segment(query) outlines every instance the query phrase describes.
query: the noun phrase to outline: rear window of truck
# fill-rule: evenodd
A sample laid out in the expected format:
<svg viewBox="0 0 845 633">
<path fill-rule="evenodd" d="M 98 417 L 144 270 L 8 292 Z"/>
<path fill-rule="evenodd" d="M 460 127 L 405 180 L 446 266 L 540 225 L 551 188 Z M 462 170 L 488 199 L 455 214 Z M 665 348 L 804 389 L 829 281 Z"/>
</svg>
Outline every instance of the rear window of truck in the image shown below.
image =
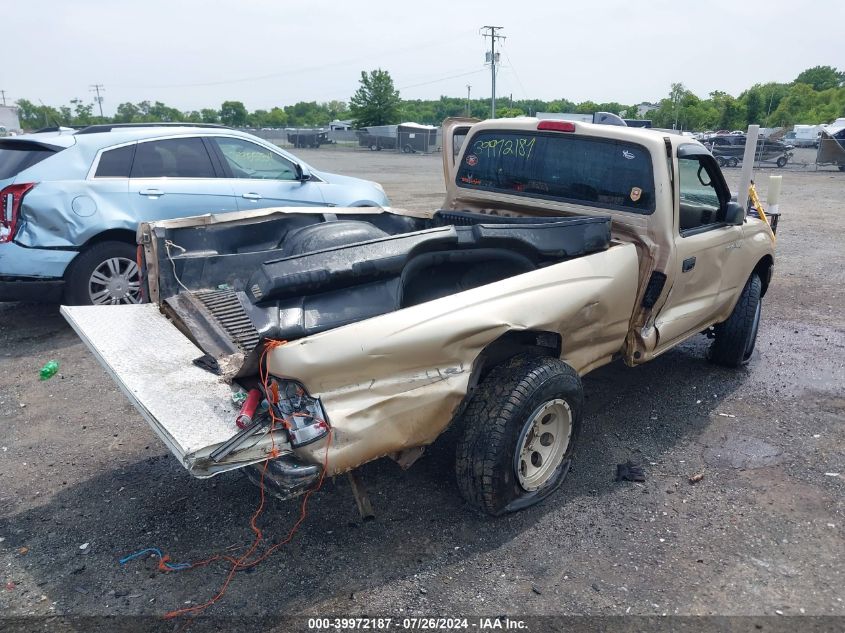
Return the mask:
<svg viewBox="0 0 845 633">
<path fill-rule="evenodd" d="M 13 178 L 22 171 L 40 162 L 54 153 L 58 150 L 38 144 L 24 141 L 1 140 L 0 145 L 0 180 Z"/>
<path fill-rule="evenodd" d="M 459 187 L 499 192 L 514 195 L 546 199 L 644 214 L 651 214 L 656 209 L 651 156 L 645 147 L 634 143 L 567 134 L 500 131 L 484 131 L 475 135 L 469 143 L 458 170 L 456 183 Z"/>
</svg>

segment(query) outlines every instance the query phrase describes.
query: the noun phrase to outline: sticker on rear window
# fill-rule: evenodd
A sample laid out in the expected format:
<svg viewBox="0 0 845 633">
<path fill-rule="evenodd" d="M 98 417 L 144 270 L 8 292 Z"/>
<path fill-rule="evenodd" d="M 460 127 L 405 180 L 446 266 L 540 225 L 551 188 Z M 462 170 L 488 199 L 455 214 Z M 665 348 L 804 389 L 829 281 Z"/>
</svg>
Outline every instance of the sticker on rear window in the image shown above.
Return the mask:
<svg viewBox="0 0 845 633">
<path fill-rule="evenodd" d="M 473 167 L 477 165 L 478 163 L 478 157 L 474 154 L 469 154 L 468 156 L 467 154 L 465 161 L 468 166 Z"/>
<path fill-rule="evenodd" d="M 625 159 L 632 160 L 635 158 L 635 155 L 627 149 L 622 151 L 622 154 Z"/>
<path fill-rule="evenodd" d="M 632 187 L 630 194 L 630 199 L 634 202 L 638 202 L 642 195 L 642 189 L 638 187 Z"/>
</svg>

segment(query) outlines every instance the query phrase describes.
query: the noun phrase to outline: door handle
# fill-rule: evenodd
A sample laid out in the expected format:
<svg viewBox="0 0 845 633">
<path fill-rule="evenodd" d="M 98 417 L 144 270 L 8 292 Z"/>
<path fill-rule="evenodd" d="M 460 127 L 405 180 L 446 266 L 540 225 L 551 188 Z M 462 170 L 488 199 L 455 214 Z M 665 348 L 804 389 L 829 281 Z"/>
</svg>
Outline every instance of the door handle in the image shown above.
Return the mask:
<svg viewBox="0 0 845 633">
<path fill-rule="evenodd" d="M 139 195 L 151 196 L 155 196 L 155 197 L 164 195 L 165 192 L 159 189 L 153 188 L 147 188 L 139 190 Z"/>
<path fill-rule="evenodd" d="M 696 261 L 696 257 L 693 256 L 684 260 L 682 266 L 682 272 L 687 272 L 691 270 L 695 267 Z"/>
<path fill-rule="evenodd" d="M 242 193 L 242 198 L 250 200 L 258 200 L 262 199 L 262 195 L 255 193 L 244 193 L 243 195 Z"/>
</svg>

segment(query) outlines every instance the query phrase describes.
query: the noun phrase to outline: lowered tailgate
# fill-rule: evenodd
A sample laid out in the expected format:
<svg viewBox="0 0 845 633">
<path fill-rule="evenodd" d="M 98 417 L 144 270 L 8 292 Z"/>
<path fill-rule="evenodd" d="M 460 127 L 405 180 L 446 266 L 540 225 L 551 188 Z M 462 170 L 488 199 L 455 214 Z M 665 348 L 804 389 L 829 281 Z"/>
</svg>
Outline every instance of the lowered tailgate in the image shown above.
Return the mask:
<svg viewBox="0 0 845 633">
<path fill-rule="evenodd" d="M 203 478 L 264 460 L 270 443 L 268 436 L 259 436 L 253 443 L 215 464 L 209 457 L 211 452 L 239 431 L 235 423 L 236 411 L 231 402 L 232 388 L 219 377 L 193 364 L 193 360 L 204 354 L 161 313 L 155 304 L 105 306 L 61 306 L 61 312 L 94 355 L 171 451 L 194 476 Z"/>
</svg>

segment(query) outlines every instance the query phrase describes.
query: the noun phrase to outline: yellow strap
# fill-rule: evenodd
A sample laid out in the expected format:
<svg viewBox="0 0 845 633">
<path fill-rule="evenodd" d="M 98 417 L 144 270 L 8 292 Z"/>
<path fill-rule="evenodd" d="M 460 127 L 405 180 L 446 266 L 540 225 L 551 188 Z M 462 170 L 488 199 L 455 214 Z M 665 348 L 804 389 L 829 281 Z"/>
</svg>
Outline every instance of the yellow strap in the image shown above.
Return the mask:
<svg viewBox="0 0 845 633">
<path fill-rule="evenodd" d="M 749 197 L 751 198 L 752 204 L 757 211 L 759 217 L 769 228 L 771 232 L 773 241 L 776 239 L 774 232 L 771 230 L 771 226 L 765 213 L 763 205 L 756 190 L 755 184 L 751 183 L 749 187 Z"/>
</svg>

